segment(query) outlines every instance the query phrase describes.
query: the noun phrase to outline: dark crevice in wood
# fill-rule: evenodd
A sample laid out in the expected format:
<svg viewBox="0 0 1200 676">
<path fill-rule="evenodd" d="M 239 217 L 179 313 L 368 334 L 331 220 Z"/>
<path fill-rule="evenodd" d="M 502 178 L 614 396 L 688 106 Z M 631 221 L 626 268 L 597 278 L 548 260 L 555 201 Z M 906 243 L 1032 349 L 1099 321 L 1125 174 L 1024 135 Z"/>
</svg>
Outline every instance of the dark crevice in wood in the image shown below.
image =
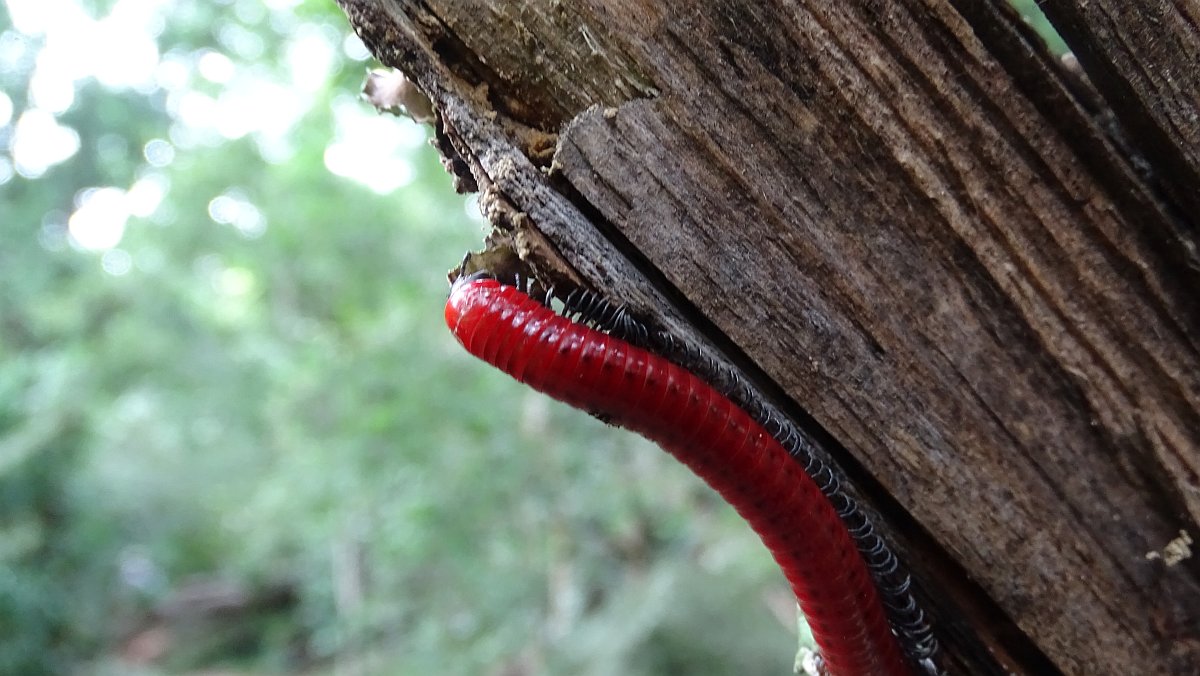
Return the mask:
<svg viewBox="0 0 1200 676">
<path fill-rule="evenodd" d="M 463 158 L 453 143 L 452 134 L 448 133 L 444 120 L 439 115 L 436 120 L 433 141 L 434 146 L 437 150 L 444 168 L 453 178 L 456 193 L 461 194 L 479 192 L 479 187 L 467 161 Z"/>
</svg>

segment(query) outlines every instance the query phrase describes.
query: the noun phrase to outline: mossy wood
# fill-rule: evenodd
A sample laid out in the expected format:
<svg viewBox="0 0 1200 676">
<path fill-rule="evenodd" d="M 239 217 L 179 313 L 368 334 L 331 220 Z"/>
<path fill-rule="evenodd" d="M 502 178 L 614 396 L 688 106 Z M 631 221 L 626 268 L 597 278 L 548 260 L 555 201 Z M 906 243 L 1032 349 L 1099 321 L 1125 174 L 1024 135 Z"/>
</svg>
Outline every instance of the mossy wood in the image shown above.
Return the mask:
<svg viewBox="0 0 1200 676">
<path fill-rule="evenodd" d="M 956 673 L 1172 674 L 1200 665 L 1200 563 L 1186 545 L 1200 534 L 1200 257 L 1197 253 L 1196 16 L 1186 21 L 1187 4 L 1155 2 L 1171 40 L 1156 42 L 1142 20 L 1112 21 L 1092 10 L 1118 2 L 1051 2 L 1088 73 L 1061 65 L 1005 3 L 975 0 L 651 3 L 638 0 L 454 1 L 338 0 L 378 59 L 407 73 L 438 108 L 438 146 L 463 189 L 480 189 L 486 214 L 547 274 L 569 275 L 657 317 L 680 333 L 718 348 L 825 445 L 870 505 L 916 578 L 945 649 L 946 667 Z"/>
</svg>

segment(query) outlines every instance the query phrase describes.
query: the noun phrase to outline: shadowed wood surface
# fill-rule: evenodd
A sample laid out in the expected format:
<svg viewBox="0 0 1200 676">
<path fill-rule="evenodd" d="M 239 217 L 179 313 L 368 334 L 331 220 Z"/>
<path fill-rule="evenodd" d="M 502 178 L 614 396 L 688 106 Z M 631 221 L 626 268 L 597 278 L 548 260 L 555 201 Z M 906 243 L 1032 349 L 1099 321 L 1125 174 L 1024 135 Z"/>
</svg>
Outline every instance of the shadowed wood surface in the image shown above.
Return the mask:
<svg viewBox="0 0 1200 676">
<path fill-rule="evenodd" d="M 1125 141 L 1147 153 L 1130 127 L 1113 140 L 1111 115 L 1088 85 L 1065 74 L 1006 5 L 986 2 L 692 3 L 685 11 L 637 1 L 431 2 L 340 0 L 356 29 L 381 60 L 411 75 L 439 109 L 439 147 L 465 187 L 478 187 L 492 222 L 515 231 L 539 266 L 576 271 L 591 285 L 656 315 L 680 332 L 719 347 L 819 439 L 879 512 L 930 606 L 952 671 L 967 673 L 1185 673 L 1200 660 L 1200 564 L 1172 556 L 1167 544 L 1200 534 L 1200 375 L 1195 222 L 1183 220 L 1184 205 L 1144 183 Z"/>
</svg>

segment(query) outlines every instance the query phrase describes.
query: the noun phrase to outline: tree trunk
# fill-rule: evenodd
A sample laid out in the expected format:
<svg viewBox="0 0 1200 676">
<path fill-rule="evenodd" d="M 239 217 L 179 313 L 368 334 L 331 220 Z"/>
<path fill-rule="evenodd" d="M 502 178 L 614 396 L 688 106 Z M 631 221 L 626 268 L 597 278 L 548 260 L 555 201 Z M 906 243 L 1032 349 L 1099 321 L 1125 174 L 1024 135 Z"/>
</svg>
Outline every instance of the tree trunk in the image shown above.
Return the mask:
<svg viewBox="0 0 1200 676">
<path fill-rule="evenodd" d="M 658 318 L 741 370 L 829 451 L 881 520 L 918 585 L 953 673 L 1191 674 L 1200 662 L 1200 566 L 1186 545 L 1200 533 L 1200 260 L 1198 240 L 1196 4 L 1155 2 L 1173 39 L 1156 43 L 1145 22 L 1100 11 L 1118 1 L 1052 3 L 1095 82 L 1056 61 L 1007 4 L 984 0 L 879 0 L 655 3 L 638 0 L 451 1 L 339 0 L 376 57 L 408 74 L 437 106 L 440 149 L 465 188 L 482 188 L 485 211 L 537 266 L 573 276 Z"/>
</svg>

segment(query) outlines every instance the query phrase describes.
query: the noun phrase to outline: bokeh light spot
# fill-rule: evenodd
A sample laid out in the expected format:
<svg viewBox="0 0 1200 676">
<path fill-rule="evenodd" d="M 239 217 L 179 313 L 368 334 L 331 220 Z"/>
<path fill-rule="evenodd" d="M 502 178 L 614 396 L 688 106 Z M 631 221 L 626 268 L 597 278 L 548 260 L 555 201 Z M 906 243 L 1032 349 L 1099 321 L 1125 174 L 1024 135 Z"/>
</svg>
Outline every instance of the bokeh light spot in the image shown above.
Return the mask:
<svg viewBox="0 0 1200 676">
<path fill-rule="evenodd" d="M 215 222 L 232 226 L 248 238 L 257 238 L 265 232 L 267 225 L 265 216 L 248 198 L 236 191 L 231 190 L 211 200 L 208 209 L 209 215 Z"/>
<path fill-rule="evenodd" d="M 42 175 L 51 167 L 72 157 L 80 149 L 80 137 L 74 129 L 59 124 L 51 113 L 37 108 L 24 112 L 17 121 L 11 148 L 13 159 L 17 172 L 28 178 L 36 178 Z"/>
<path fill-rule="evenodd" d="M 132 268 L 132 258 L 129 253 L 121 249 L 114 249 L 107 250 L 101 257 L 101 265 L 105 272 L 114 276 L 121 276 L 127 274 Z"/>
<path fill-rule="evenodd" d="M 168 166 L 174 160 L 175 154 L 174 148 L 168 141 L 161 139 L 154 139 L 146 143 L 143 149 L 143 154 L 146 160 L 151 166 L 159 168 Z"/>
<path fill-rule="evenodd" d="M 88 189 L 81 194 L 78 207 L 68 220 L 68 228 L 72 241 L 81 248 L 88 250 L 104 250 L 113 248 L 119 243 L 124 234 L 126 224 L 129 214 L 125 191 L 111 187 Z"/>
</svg>

